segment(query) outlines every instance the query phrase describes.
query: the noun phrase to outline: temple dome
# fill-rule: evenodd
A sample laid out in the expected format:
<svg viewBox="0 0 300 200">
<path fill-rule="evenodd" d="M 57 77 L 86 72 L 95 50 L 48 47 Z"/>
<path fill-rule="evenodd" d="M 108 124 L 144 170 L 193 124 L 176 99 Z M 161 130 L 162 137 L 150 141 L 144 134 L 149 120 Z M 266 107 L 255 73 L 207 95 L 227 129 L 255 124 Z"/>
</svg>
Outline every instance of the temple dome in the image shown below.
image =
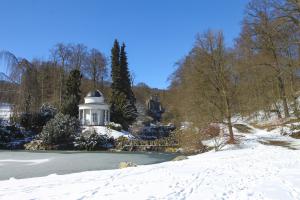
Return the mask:
<svg viewBox="0 0 300 200">
<path fill-rule="evenodd" d="M 87 95 L 86 97 L 102 97 L 103 96 L 101 92 L 98 90 L 93 90 L 95 91 L 90 91 Z"/>
<path fill-rule="evenodd" d="M 90 91 L 86 96 L 84 99 L 84 103 L 87 104 L 93 103 L 96 104 L 100 104 L 98 103 L 103 104 L 104 102 L 104 97 L 102 93 L 98 90 L 92 90 L 94 91 Z"/>
</svg>

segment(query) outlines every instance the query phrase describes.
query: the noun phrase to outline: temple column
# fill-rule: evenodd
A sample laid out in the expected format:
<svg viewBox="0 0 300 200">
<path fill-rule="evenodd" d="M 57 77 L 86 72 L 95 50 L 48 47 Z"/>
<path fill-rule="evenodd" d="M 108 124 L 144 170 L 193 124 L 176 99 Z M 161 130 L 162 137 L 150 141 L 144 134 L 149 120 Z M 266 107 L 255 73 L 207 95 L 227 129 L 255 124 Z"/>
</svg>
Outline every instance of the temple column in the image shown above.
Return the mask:
<svg viewBox="0 0 300 200">
<path fill-rule="evenodd" d="M 110 122 L 110 111 L 108 109 L 107 114 L 107 121 Z"/>
<path fill-rule="evenodd" d="M 101 110 L 97 110 L 97 125 L 101 125 L 101 120 L 100 122 L 101 118 L 100 120 L 100 114 Z"/>
<path fill-rule="evenodd" d="M 108 123 L 107 122 L 107 110 L 104 110 L 104 124 Z"/>
<path fill-rule="evenodd" d="M 90 125 L 92 125 L 92 110 L 90 108 Z"/>
<path fill-rule="evenodd" d="M 83 111 L 82 124 L 83 125 L 85 125 L 85 109 L 81 110 Z"/>
<path fill-rule="evenodd" d="M 104 112 L 101 108 L 100 114 L 100 118 L 101 116 L 100 123 L 102 127 L 104 122 L 103 116 L 105 114 L 102 112 Z"/>
<path fill-rule="evenodd" d="M 104 126 L 106 122 L 105 115 L 106 117 L 106 110 L 103 110 L 103 122 Z"/>
</svg>

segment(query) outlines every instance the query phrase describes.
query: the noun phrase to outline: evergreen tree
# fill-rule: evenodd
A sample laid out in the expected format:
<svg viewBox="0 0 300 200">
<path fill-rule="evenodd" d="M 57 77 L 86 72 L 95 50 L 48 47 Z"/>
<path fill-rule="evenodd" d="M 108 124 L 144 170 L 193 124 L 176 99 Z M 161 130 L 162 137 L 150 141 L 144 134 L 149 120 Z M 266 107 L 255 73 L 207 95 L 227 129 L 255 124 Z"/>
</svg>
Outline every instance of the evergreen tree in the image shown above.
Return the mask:
<svg viewBox="0 0 300 200">
<path fill-rule="evenodd" d="M 112 121 L 113 121 L 122 125 L 123 129 L 128 130 L 130 124 L 132 124 L 136 118 L 137 117 L 137 113 L 134 106 L 131 105 L 129 100 L 127 99 L 125 94 L 122 92 L 116 93 L 113 104 L 112 103 L 111 108 Z"/>
<path fill-rule="evenodd" d="M 135 104 L 136 100 L 134 94 L 131 87 L 131 79 L 128 67 L 127 57 L 125 49 L 125 44 L 123 43 L 121 47 L 120 58 L 120 72 L 122 79 L 122 87 L 124 94 L 125 92 L 126 97 L 130 102 L 131 105 L 136 112 L 136 110 Z"/>
<path fill-rule="evenodd" d="M 63 114 L 67 114 L 71 116 L 72 117 L 78 117 L 79 110 L 78 105 L 81 97 L 81 93 L 80 89 L 81 81 L 82 76 L 79 70 L 75 69 L 75 70 L 70 71 L 70 73 L 66 83 L 66 89 L 64 97 L 64 101 L 63 103 L 62 110 Z"/>
<path fill-rule="evenodd" d="M 128 129 L 129 125 L 133 123 L 137 116 L 137 111 L 135 105 L 135 99 L 134 94 L 131 87 L 131 81 L 129 72 L 128 67 L 127 56 L 125 50 L 125 44 L 122 45 L 121 50 L 119 44 L 117 40 L 115 40 L 114 45 L 111 52 L 112 53 L 111 60 L 112 60 L 111 67 L 112 87 L 111 110 L 111 120 L 117 123 L 120 123 L 124 129 Z"/>
<path fill-rule="evenodd" d="M 111 51 L 111 70 L 112 86 L 111 84 L 112 89 L 113 97 L 115 92 L 119 90 L 120 90 L 121 86 L 120 67 L 120 48 L 119 44 L 117 40 L 115 40 L 114 43 L 114 45 Z"/>
<path fill-rule="evenodd" d="M 79 129 L 79 120 L 76 118 L 72 117 L 68 115 L 64 115 L 61 113 L 57 113 L 54 118 L 49 121 L 43 128 L 42 132 L 40 133 L 38 137 L 42 140 L 43 143 L 48 144 L 65 144 L 72 143 L 75 137 L 76 133 L 78 133 Z"/>
</svg>

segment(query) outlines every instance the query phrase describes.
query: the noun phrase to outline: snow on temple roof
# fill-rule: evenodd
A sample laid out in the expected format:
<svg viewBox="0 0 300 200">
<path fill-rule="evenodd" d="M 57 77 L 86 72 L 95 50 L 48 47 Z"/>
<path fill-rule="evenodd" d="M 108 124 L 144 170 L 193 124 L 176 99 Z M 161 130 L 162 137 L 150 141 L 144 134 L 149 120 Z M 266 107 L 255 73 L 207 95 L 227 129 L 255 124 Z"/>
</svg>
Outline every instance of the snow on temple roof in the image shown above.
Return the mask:
<svg viewBox="0 0 300 200">
<path fill-rule="evenodd" d="M 95 91 L 90 91 L 87 95 L 86 97 L 101 97 L 104 95 L 98 90 L 93 90 Z"/>
</svg>

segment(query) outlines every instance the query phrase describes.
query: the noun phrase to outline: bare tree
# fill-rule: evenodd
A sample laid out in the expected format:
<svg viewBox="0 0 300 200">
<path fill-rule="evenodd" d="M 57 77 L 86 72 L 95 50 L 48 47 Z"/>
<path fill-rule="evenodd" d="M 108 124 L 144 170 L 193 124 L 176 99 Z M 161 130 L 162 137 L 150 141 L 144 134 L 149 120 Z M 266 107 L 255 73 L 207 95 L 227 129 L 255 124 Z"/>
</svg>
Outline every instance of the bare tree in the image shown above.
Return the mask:
<svg viewBox="0 0 300 200">
<path fill-rule="evenodd" d="M 69 65 L 70 55 L 71 57 L 70 47 L 62 43 L 57 43 L 54 48 L 50 50 L 51 52 L 52 58 L 54 63 L 60 68 L 59 79 L 59 89 L 58 93 L 59 99 L 59 106 L 61 109 L 62 103 L 63 94 L 63 90 L 65 79 L 65 72 L 67 69 L 67 68 Z"/>
<path fill-rule="evenodd" d="M 23 70 L 21 83 L 20 90 L 20 99 L 21 101 L 19 105 L 20 105 L 21 112 L 22 111 L 26 113 L 32 113 L 38 111 L 40 104 L 40 90 L 37 78 L 37 70 L 35 66 L 27 60 L 26 59 L 22 59 L 19 63 Z"/>
<path fill-rule="evenodd" d="M 273 7 L 279 12 L 277 13 L 279 18 L 284 18 L 288 20 L 288 22 L 290 22 L 294 24 L 299 27 L 300 27 L 300 1 L 298 0 L 274 0 L 271 2 Z"/>
<path fill-rule="evenodd" d="M 247 13 L 246 17 L 245 22 L 249 28 L 249 35 L 251 35 L 252 45 L 251 49 L 255 52 L 256 65 L 269 68 L 274 73 L 274 77 L 277 83 L 278 90 L 279 96 L 282 102 L 282 106 L 284 111 L 285 117 L 289 117 L 290 115 L 288 105 L 288 100 L 285 76 L 288 68 L 288 66 L 285 61 L 289 46 L 286 38 L 290 38 L 290 31 L 286 30 L 293 27 L 288 27 L 284 20 L 281 18 L 277 18 L 276 11 L 272 6 L 272 2 L 269 0 L 264 0 L 260 1 L 254 0 L 247 6 Z"/>
<path fill-rule="evenodd" d="M 233 56 L 231 52 L 227 51 L 224 45 L 224 40 L 222 32 L 215 33 L 211 31 L 209 31 L 201 35 L 197 38 L 197 42 L 195 48 L 194 47 L 195 57 L 194 66 L 196 71 L 199 78 L 198 87 L 199 85 L 200 92 L 204 99 L 207 104 L 210 104 L 211 116 L 217 120 L 222 120 L 227 126 L 230 138 L 228 142 L 230 143 L 234 143 L 233 127 L 232 122 L 232 118 L 234 109 L 234 105 L 237 89 L 237 76 L 234 71 L 234 67 Z"/>
<path fill-rule="evenodd" d="M 88 52 L 87 51 L 87 47 L 83 44 L 72 44 L 74 45 L 69 45 L 70 53 L 70 67 L 73 69 L 82 70 L 86 64 L 87 60 L 87 56 Z"/>
<path fill-rule="evenodd" d="M 187 121 L 193 123 L 195 127 L 195 131 L 207 127 L 212 122 L 225 124 L 229 133 L 229 143 L 233 143 L 235 142 L 234 138 L 232 116 L 237 112 L 236 107 L 236 100 L 238 89 L 238 76 L 235 71 L 235 57 L 233 52 L 225 48 L 222 32 L 216 32 L 209 31 L 198 36 L 194 47 L 187 57 L 180 63 L 178 69 L 172 78 L 171 96 L 174 107 L 167 107 L 172 110 L 175 116 L 180 116 L 180 121 Z"/>
<path fill-rule="evenodd" d="M 89 52 L 87 60 L 88 60 L 87 64 L 84 71 L 85 71 L 87 76 L 93 81 L 93 85 L 94 89 L 97 87 L 97 83 L 101 82 L 101 88 L 103 91 L 104 84 L 104 80 L 107 76 L 107 61 L 105 57 L 99 50 L 95 49 L 91 49 Z"/>
</svg>

